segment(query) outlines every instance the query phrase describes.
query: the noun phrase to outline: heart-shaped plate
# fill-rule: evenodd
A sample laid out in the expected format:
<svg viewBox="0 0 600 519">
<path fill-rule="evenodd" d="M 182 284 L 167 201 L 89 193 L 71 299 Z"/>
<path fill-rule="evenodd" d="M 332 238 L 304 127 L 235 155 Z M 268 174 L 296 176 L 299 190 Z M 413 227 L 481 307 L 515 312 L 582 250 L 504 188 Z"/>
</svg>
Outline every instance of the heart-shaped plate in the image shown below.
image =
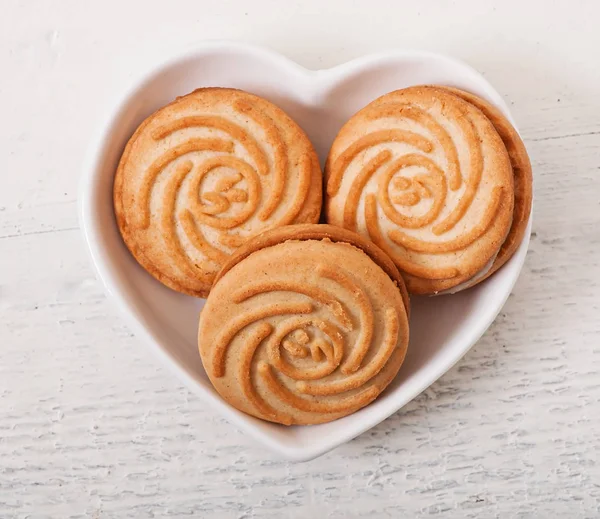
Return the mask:
<svg viewBox="0 0 600 519">
<path fill-rule="evenodd" d="M 413 298 L 410 345 L 406 359 L 396 379 L 374 403 L 347 417 L 323 425 L 286 427 L 262 421 L 237 411 L 221 399 L 212 387 L 203 368 L 197 349 L 198 316 L 204 301 L 176 293 L 158 283 L 137 264 L 122 242 L 113 213 L 112 190 L 114 173 L 127 140 L 144 118 L 176 97 L 203 86 L 223 86 L 240 88 L 262 96 L 280 106 L 307 132 L 323 162 L 338 130 L 351 115 L 377 97 L 390 91 L 412 85 L 430 83 L 454 86 L 474 93 L 494 103 L 512 120 L 502 98 L 483 77 L 467 65 L 450 58 L 425 52 L 397 51 L 363 57 L 328 70 L 310 71 L 272 51 L 237 43 L 213 42 L 174 56 L 151 69 L 115 104 L 92 147 L 83 174 L 79 199 L 80 220 L 94 265 L 107 291 L 118 304 L 133 330 L 190 389 L 242 430 L 288 459 L 309 460 L 353 438 L 390 416 L 440 377 L 461 358 L 488 328 L 507 299 L 522 267 L 528 246 L 531 223 L 523 243 L 510 261 L 490 279 L 474 288 L 455 295 L 426 298 Z"/>
</svg>

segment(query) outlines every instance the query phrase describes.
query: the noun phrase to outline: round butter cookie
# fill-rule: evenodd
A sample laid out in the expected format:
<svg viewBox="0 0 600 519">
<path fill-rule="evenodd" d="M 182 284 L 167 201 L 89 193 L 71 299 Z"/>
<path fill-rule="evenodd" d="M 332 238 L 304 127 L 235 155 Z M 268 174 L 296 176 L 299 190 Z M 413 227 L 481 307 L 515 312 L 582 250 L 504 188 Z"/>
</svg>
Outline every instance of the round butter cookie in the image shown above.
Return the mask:
<svg viewBox="0 0 600 519">
<path fill-rule="evenodd" d="M 253 416 L 282 424 L 314 424 L 328 422 L 352 413 L 372 402 L 395 377 L 404 359 L 408 343 L 408 298 L 402 278 L 391 260 L 378 248 L 354 233 L 333 226 L 304 224 L 269 231 L 251 240 L 233 255 L 220 272 L 201 313 L 198 336 L 200 354 L 207 374 L 219 394 L 234 407 Z"/>
<path fill-rule="evenodd" d="M 499 109 L 490 103 L 471 93 L 450 87 L 438 87 L 456 95 L 476 106 L 491 121 L 501 138 L 509 154 L 514 176 L 514 205 L 512 225 L 506 238 L 492 266 L 477 282 L 482 281 L 495 272 L 507 262 L 517 250 L 524 236 L 528 223 L 532 207 L 533 185 L 532 169 L 529 157 L 525 146 L 517 131 Z"/>
<path fill-rule="evenodd" d="M 377 99 L 356 114 L 343 126 L 332 145 L 326 166 L 326 222 L 353 230 L 370 239 L 388 253 L 403 274 L 410 292 L 417 294 L 432 294 L 464 288 L 466 282 L 484 274 L 490 269 L 510 229 L 513 215 L 513 174 L 509 156 L 500 136 L 486 116 L 472 104 L 453 94 L 434 87 L 420 86 L 392 92 Z"/>
<path fill-rule="evenodd" d="M 126 245 L 140 264 L 151 274 L 168 287 L 193 296 L 206 297 L 216 274 L 232 252 L 251 237 L 265 230 L 294 223 L 317 222 L 320 215 L 322 195 L 322 175 L 315 151 L 307 136 L 291 118 L 274 104 L 247 92 L 225 88 L 202 88 L 176 100 L 148 117 L 138 128 L 125 148 L 114 181 L 114 204 L 118 225 Z"/>
</svg>

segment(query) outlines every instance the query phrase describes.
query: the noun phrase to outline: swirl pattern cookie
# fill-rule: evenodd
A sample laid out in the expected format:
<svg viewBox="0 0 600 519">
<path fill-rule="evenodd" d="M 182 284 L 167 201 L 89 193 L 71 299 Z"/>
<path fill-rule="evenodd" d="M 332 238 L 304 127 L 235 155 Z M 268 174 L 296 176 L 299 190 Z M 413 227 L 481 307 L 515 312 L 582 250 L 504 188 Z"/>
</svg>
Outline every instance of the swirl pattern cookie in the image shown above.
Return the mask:
<svg viewBox="0 0 600 519">
<path fill-rule="evenodd" d="M 373 401 L 395 377 L 404 359 L 408 343 L 408 302 L 402 279 L 392 262 L 378 248 L 346 230 L 324 225 L 295 225 L 263 233 L 236 252 L 220 273 L 201 313 L 198 333 L 200 354 L 208 376 L 221 396 L 238 409 L 262 419 L 284 424 L 313 424 L 327 422 L 352 413 Z"/>
<path fill-rule="evenodd" d="M 410 292 L 421 294 L 432 294 L 453 289 L 487 272 L 491 267 L 511 227 L 514 201 L 512 168 L 506 148 L 491 122 L 472 104 L 451 93 L 432 87 L 412 87 L 384 95 L 354 115 L 343 127 L 333 143 L 326 165 L 327 198 L 326 213 L 328 223 L 345 227 L 367 237 L 388 253 L 405 277 Z"/>
<path fill-rule="evenodd" d="M 322 176 L 315 151 L 304 132 L 280 109 L 266 100 L 242 91 L 223 88 L 203 88 L 176 100 L 153 114 L 142 123 L 128 143 L 121 159 L 114 182 L 114 204 L 119 228 L 126 244 L 139 263 L 156 278 L 169 287 L 187 294 L 203 297 L 207 295 L 216 274 L 232 252 L 251 237 L 265 230 L 294 223 L 317 222 L 320 214 Z"/>
</svg>

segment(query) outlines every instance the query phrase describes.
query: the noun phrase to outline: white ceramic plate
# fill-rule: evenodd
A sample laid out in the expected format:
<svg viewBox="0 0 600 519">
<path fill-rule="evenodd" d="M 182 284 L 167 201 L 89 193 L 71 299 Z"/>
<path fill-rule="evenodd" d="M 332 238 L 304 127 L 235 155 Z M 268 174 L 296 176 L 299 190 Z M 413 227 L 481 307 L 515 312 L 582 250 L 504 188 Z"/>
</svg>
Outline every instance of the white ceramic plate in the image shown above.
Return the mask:
<svg viewBox="0 0 600 519">
<path fill-rule="evenodd" d="M 175 56 L 156 66 L 143 77 L 115 104 L 92 147 L 83 175 L 79 200 L 81 223 L 94 265 L 107 290 L 117 303 L 134 331 L 187 386 L 237 427 L 288 459 L 309 460 L 353 438 L 390 416 L 435 381 L 459 360 L 488 328 L 505 302 L 520 272 L 527 250 L 530 229 L 516 254 L 501 270 L 481 285 L 456 295 L 425 299 L 413 298 L 410 344 L 406 360 L 395 380 L 375 402 L 351 416 L 323 425 L 286 427 L 264 422 L 241 413 L 220 399 L 206 376 L 197 350 L 196 337 L 199 311 L 204 301 L 179 294 L 160 285 L 137 264 L 122 242 L 113 216 L 112 189 L 114 172 L 126 142 L 140 122 L 152 112 L 175 98 L 202 86 L 226 86 L 244 89 L 269 99 L 291 115 L 309 135 L 323 161 L 339 128 L 351 115 L 381 94 L 415 84 L 434 83 L 455 86 L 472 92 L 494 103 L 510 118 L 508 110 L 501 97 L 483 77 L 467 65 L 444 56 L 423 52 L 397 51 L 363 57 L 328 70 L 310 71 L 274 52 L 236 43 L 213 42 Z"/>
</svg>

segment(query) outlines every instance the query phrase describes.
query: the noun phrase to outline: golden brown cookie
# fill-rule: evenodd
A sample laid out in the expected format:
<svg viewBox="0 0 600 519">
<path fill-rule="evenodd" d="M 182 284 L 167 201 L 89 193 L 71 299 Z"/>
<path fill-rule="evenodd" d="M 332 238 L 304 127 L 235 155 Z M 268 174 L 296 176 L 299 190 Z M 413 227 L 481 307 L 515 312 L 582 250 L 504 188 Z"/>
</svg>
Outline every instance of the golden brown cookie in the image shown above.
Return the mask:
<svg viewBox="0 0 600 519">
<path fill-rule="evenodd" d="M 126 146 L 114 180 L 114 206 L 119 227 L 125 243 L 139 263 L 158 280 L 177 291 L 204 298 L 211 287 L 214 277 L 231 253 L 251 237 L 265 230 L 294 223 L 317 222 L 320 214 L 322 194 L 322 177 L 315 150 L 306 135 L 291 118 L 275 105 L 257 96 L 243 91 L 224 88 L 203 88 L 177 99 L 148 117 L 138 128 Z"/>
<path fill-rule="evenodd" d="M 460 97 L 469 102 L 481 110 L 492 123 L 500 136 L 508 152 L 512 166 L 514 178 L 514 200 L 513 221 L 509 232 L 491 268 L 477 282 L 481 282 L 495 272 L 507 262 L 517 250 L 524 236 L 528 223 L 531 211 L 533 191 L 533 181 L 531 163 L 525 146 L 517 131 L 497 107 L 473 94 L 455 88 L 438 86 Z"/>
<path fill-rule="evenodd" d="M 511 227 L 514 201 L 512 168 L 506 148 L 491 122 L 478 108 L 457 96 L 434 87 L 420 86 L 396 91 L 380 97 L 353 116 L 340 131 L 333 144 L 326 165 L 327 196 L 325 209 L 328 223 L 347 228 L 369 238 L 389 254 L 404 275 L 410 293 L 432 294 L 453 289 L 490 269 Z"/>
<path fill-rule="evenodd" d="M 408 343 L 408 300 L 401 276 L 389 258 L 375 246 L 354 233 L 327 225 L 306 225 L 289 226 L 267 232 L 251 240 L 235 253 L 220 272 L 200 316 L 198 337 L 200 354 L 208 376 L 219 394 L 234 407 L 259 418 L 283 424 L 313 424 L 331 421 L 352 413 L 373 401 L 395 377 L 404 359 Z"/>
</svg>

